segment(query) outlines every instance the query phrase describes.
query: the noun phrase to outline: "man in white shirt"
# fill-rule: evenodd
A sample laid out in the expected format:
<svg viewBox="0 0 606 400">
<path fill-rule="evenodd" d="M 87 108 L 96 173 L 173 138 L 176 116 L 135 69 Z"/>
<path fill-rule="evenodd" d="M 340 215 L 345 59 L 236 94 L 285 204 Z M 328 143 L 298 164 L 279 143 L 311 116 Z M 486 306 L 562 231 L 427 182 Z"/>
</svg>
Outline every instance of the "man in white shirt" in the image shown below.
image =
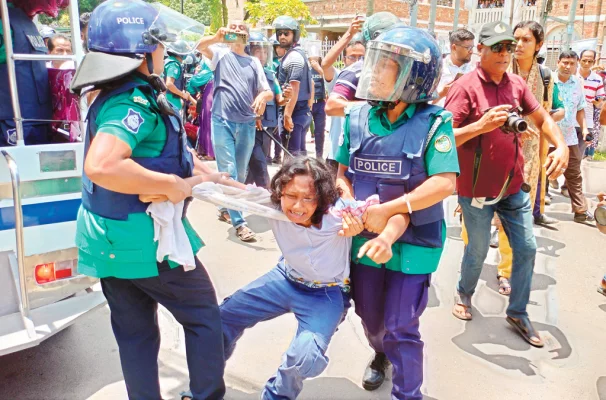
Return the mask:
<svg viewBox="0 0 606 400">
<path fill-rule="evenodd" d="M 433 102 L 440 106 L 444 106 L 445 98 L 455 80 L 464 74 L 473 70 L 475 66 L 471 62 L 474 46 L 474 41 L 475 37 L 473 33 L 465 29 L 461 28 L 449 33 L 450 50 L 450 54 L 445 57 L 442 61 L 443 65 L 441 78 L 438 85 L 438 89 L 439 98 Z"/>
<path fill-rule="evenodd" d="M 587 49 L 582 51 L 580 54 L 579 68 L 578 73 L 584 88 L 586 102 L 585 113 L 586 125 L 588 130 L 594 137 L 599 135 L 600 131 L 600 125 L 595 123 L 595 119 L 594 110 L 601 109 L 602 102 L 605 96 L 604 83 L 602 79 L 596 72 L 591 70 L 596 60 L 596 50 Z M 582 153 L 587 144 L 581 141 L 582 145 Z"/>
</svg>

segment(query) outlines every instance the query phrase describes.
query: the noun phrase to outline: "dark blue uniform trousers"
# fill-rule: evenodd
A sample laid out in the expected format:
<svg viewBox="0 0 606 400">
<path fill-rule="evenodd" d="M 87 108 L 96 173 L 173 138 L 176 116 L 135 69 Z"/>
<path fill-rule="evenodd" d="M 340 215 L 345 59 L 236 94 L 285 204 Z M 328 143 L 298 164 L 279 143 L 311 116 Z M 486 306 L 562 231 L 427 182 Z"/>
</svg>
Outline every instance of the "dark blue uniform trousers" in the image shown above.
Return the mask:
<svg viewBox="0 0 606 400">
<path fill-rule="evenodd" d="M 223 399 L 225 392 L 223 377 L 225 363 L 224 358 L 222 332 L 219 309 L 212 283 L 203 265 L 196 259 L 196 270 L 185 272 L 182 267 L 171 269 L 166 261 L 158 264 L 159 276 L 150 278 L 134 279 L 102 278 L 101 284 L 111 312 L 111 321 L 114 334 L 118 344 L 121 363 L 129 399 L 134 400 L 158 400 L 162 398 L 160 390 L 158 370 L 158 356 L 160 345 L 160 334 L 157 317 L 157 309 L 158 303 L 166 307 L 184 328 L 187 358 L 190 380 L 190 387 L 195 400 Z"/>
<path fill-rule="evenodd" d="M 255 142 L 249 163 L 249 168 L 245 183 L 250 184 L 254 183 L 259 187 L 269 188 L 269 174 L 268 172 L 266 155 L 263 149 L 264 139 L 267 136 L 265 132 L 257 129 L 255 135 Z"/>
<path fill-rule="evenodd" d="M 313 105 L 312 110 L 312 114 L 314 125 L 314 136 L 315 142 L 316 158 L 321 159 L 323 158 L 323 150 L 325 139 L 326 116 L 325 109 L 325 100 L 321 99 L 316 101 Z"/>
<path fill-rule="evenodd" d="M 299 155 L 306 155 L 306 150 L 305 141 L 307 132 L 310 127 L 312 119 L 311 113 L 308 108 L 303 108 L 299 109 L 295 109 L 292 116 L 294 127 L 290 135 L 290 140 L 283 140 L 283 143 L 288 142 L 287 148 L 294 156 Z M 288 132 L 283 129 L 281 134 L 285 136 Z M 283 117 L 281 122 L 283 125 Z"/>
<path fill-rule="evenodd" d="M 419 319 L 427 306 L 430 274 L 411 275 L 389 270 L 384 267 L 377 268 L 351 262 L 352 293 L 355 305 L 355 312 L 360 316 L 371 347 L 377 352 L 384 352 L 393 365 L 393 384 L 392 395 L 395 400 L 422 400 L 421 387 L 423 380 L 423 350 L 424 344 L 419 333 Z"/>
</svg>

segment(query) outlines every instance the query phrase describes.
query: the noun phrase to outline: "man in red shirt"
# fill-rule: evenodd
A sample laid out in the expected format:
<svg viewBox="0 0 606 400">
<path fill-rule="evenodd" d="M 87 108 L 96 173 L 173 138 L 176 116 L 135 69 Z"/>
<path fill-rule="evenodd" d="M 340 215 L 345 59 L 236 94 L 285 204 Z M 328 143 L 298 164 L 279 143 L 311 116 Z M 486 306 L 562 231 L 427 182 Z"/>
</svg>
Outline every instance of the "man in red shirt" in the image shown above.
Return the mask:
<svg viewBox="0 0 606 400">
<path fill-rule="evenodd" d="M 478 68 L 462 77 L 454 83 L 446 99 L 445 108 L 453 113 L 453 124 L 461 171 L 457 183 L 459 200 L 469 237 L 469 242 L 465 250 L 453 313 L 458 319 L 471 320 L 471 298 L 475 290 L 489 246 L 491 221 L 495 212 L 500 218 L 513 250 L 513 263 L 510 300 L 507 310 L 507 320 L 532 346 L 543 347 L 543 342 L 529 320 L 526 308 L 528 302 L 536 253 L 536 242 L 533 230 L 532 209 L 523 174 L 524 163 L 521 146 L 525 136 L 535 132 L 512 133 L 506 129 L 510 111 L 514 110 L 527 117 L 544 133 L 550 143 L 556 145 L 556 150 L 549 155 L 546 167 L 548 176 L 553 179 L 562 174 L 568 163 L 568 149 L 556 124 L 549 115 L 539 104 L 521 77 L 506 72 L 515 48 L 515 41 L 511 27 L 501 22 L 484 24 L 480 33 L 478 48 L 481 58 Z"/>
</svg>

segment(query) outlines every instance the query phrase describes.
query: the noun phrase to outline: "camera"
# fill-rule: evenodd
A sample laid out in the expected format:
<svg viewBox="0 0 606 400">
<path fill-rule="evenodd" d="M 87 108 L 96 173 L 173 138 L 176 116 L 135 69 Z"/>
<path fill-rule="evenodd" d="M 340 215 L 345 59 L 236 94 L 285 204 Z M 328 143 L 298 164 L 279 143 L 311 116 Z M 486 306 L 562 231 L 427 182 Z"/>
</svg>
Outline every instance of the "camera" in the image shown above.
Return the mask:
<svg viewBox="0 0 606 400">
<path fill-rule="evenodd" d="M 585 138 L 585 141 L 589 142 L 593 141 L 594 137 L 592 133 L 591 132 L 587 134 Z"/>
<path fill-rule="evenodd" d="M 510 110 L 508 117 L 503 126 L 500 128 L 502 132 L 507 133 L 520 134 L 524 132 L 528 129 L 528 124 L 519 114 L 516 110 Z"/>
<path fill-rule="evenodd" d="M 596 208 L 594 215 L 597 224 L 602 226 L 606 226 L 606 206 L 602 205 L 601 205 Z"/>
<path fill-rule="evenodd" d="M 247 34 L 243 33 L 241 33 L 229 32 L 225 34 L 224 41 L 226 43 L 232 43 L 247 44 L 248 40 L 248 38 Z"/>
</svg>

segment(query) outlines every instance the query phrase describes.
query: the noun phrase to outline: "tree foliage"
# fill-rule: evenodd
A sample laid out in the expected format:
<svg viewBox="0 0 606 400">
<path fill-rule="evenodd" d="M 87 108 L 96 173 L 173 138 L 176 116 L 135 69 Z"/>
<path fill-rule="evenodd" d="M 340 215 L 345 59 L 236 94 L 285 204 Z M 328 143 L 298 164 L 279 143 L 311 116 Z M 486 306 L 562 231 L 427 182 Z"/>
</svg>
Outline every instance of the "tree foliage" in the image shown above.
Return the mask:
<svg viewBox="0 0 606 400">
<path fill-rule="evenodd" d="M 261 23 L 268 25 L 272 24 L 277 17 L 283 15 L 287 15 L 293 17 L 302 24 L 312 24 L 317 22 L 312 16 L 308 7 L 300 0 L 253 0 L 246 2 L 244 7 L 248 15 L 248 20 L 254 25 Z"/>
</svg>

